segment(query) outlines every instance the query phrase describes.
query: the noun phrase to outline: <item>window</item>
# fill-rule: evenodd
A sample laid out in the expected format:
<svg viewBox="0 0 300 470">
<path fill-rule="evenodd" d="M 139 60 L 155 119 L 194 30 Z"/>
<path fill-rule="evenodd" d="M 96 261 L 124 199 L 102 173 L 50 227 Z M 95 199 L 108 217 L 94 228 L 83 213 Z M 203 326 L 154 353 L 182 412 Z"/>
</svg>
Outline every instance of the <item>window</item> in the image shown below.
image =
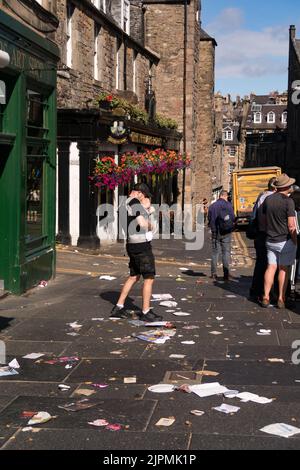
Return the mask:
<svg viewBox="0 0 300 470">
<path fill-rule="evenodd" d="M 120 89 L 120 62 L 121 46 L 121 42 L 118 38 L 117 40 L 116 49 L 117 49 L 116 54 L 116 75 L 115 79 L 116 83 L 116 89 Z"/>
<path fill-rule="evenodd" d="M 133 53 L 133 90 L 132 90 L 135 94 L 137 91 L 137 58 L 138 54 L 135 50 Z"/>
<path fill-rule="evenodd" d="M 67 8 L 67 48 L 66 65 L 70 68 L 72 68 L 73 64 L 73 52 L 72 48 L 73 32 L 73 20 L 74 6 L 70 3 L 68 3 Z"/>
<path fill-rule="evenodd" d="M 41 240 L 44 234 L 43 187 L 45 161 L 48 155 L 48 148 L 49 144 L 47 123 L 48 107 L 47 99 L 41 94 L 32 90 L 27 90 L 27 172 L 26 201 L 27 205 L 26 209 L 27 213 L 26 228 L 26 239 L 27 247 L 29 251 L 42 244 Z"/>
<path fill-rule="evenodd" d="M 233 139 L 233 131 L 231 130 L 227 130 L 223 131 L 223 140 L 225 140 L 232 141 Z"/>
<path fill-rule="evenodd" d="M 231 163 L 229 163 L 228 168 L 228 174 L 230 177 L 235 169 L 235 164 Z"/>
<path fill-rule="evenodd" d="M 255 112 L 254 115 L 254 123 L 258 124 L 262 123 L 262 113 L 260 112 Z"/>
<path fill-rule="evenodd" d="M 236 154 L 236 147 L 233 146 L 229 148 L 229 155 L 234 157 Z"/>
<path fill-rule="evenodd" d="M 128 0 L 122 0 L 121 9 L 121 26 L 124 31 L 128 34 L 130 33 L 130 1 Z"/>
<path fill-rule="evenodd" d="M 283 112 L 282 116 L 282 120 L 281 118 L 283 124 L 287 124 L 287 112 L 285 112 L 287 111 Z"/>
<path fill-rule="evenodd" d="M 267 122 L 270 123 L 275 123 L 276 116 L 274 112 L 269 112 L 267 116 Z"/>
<path fill-rule="evenodd" d="M 103 10 L 104 13 L 106 13 L 106 0 L 91 0 L 93 5 L 100 10 L 100 9 Z"/>
<path fill-rule="evenodd" d="M 100 49 L 99 45 L 100 35 L 100 26 L 97 24 L 95 24 L 94 29 L 94 78 L 95 80 L 99 80 L 100 78 L 100 62 L 99 57 Z"/>
</svg>

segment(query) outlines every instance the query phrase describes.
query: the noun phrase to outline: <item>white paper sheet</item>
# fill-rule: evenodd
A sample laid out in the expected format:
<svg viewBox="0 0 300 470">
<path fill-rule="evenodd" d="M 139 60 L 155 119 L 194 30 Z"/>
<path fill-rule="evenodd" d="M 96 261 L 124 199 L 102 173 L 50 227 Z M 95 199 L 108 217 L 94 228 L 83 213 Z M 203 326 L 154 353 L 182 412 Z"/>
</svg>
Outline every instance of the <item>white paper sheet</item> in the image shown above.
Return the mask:
<svg viewBox="0 0 300 470">
<path fill-rule="evenodd" d="M 37 359 L 45 355 L 42 353 L 29 353 L 31 354 L 27 354 L 26 356 L 23 356 L 23 358 L 28 359 Z"/>
<path fill-rule="evenodd" d="M 270 403 L 274 400 L 268 398 L 259 396 L 259 395 L 248 392 L 242 392 L 235 396 L 244 402 L 248 402 L 249 401 L 261 404 L 265 404 Z"/>
<path fill-rule="evenodd" d="M 155 300 L 159 300 L 163 301 L 166 300 L 170 300 L 174 297 L 170 294 L 169 293 L 165 294 L 152 294 L 153 299 Z"/>
<path fill-rule="evenodd" d="M 174 301 L 161 301 L 159 305 L 170 308 L 177 307 L 178 303 Z"/>
<path fill-rule="evenodd" d="M 197 395 L 202 398 L 205 397 L 222 394 L 230 390 L 224 386 L 221 385 L 217 382 L 213 382 L 211 383 L 203 384 L 199 384 L 190 386 L 190 390 Z"/>
<path fill-rule="evenodd" d="M 295 427 L 284 423 L 275 423 L 264 427 L 259 430 L 261 431 L 270 434 L 275 435 L 286 438 L 288 438 L 296 434 L 300 434 L 300 428 Z"/>
<path fill-rule="evenodd" d="M 226 404 L 223 403 L 223 404 L 218 407 L 214 407 L 213 409 L 226 414 L 235 413 L 238 411 L 239 411 L 240 408 L 238 407 Z"/>
</svg>

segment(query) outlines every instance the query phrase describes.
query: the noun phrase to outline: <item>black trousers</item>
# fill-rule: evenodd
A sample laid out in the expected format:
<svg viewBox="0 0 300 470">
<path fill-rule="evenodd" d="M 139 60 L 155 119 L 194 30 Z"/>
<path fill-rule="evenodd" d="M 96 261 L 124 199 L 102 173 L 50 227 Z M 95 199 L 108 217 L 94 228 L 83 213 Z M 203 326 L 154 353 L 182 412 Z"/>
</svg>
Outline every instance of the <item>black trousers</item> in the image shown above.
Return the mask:
<svg viewBox="0 0 300 470">
<path fill-rule="evenodd" d="M 256 262 L 253 275 L 251 290 L 251 295 L 259 297 L 262 297 L 264 293 L 264 275 L 268 265 L 266 243 L 266 234 L 261 231 L 256 239 L 255 238 L 254 244 L 256 252 Z"/>
</svg>

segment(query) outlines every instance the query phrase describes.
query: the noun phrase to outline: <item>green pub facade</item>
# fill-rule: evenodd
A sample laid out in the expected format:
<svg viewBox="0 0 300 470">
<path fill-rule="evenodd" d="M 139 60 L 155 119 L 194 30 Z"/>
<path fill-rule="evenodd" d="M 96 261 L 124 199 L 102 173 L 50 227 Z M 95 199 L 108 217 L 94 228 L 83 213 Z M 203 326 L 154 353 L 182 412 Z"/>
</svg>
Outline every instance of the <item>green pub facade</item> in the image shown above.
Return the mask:
<svg viewBox="0 0 300 470">
<path fill-rule="evenodd" d="M 36 33 L 32 25 L 35 14 L 34 10 L 30 19 L 31 26 L 24 21 L 19 21 L 4 8 L 0 12 L 0 191 L 0 288 L 19 294 L 40 282 L 51 278 L 55 272 L 55 234 L 56 160 L 56 74 L 59 51 L 56 45 L 44 35 Z M 55 17 L 38 5 L 39 13 L 36 23 L 55 29 Z"/>
</svg>

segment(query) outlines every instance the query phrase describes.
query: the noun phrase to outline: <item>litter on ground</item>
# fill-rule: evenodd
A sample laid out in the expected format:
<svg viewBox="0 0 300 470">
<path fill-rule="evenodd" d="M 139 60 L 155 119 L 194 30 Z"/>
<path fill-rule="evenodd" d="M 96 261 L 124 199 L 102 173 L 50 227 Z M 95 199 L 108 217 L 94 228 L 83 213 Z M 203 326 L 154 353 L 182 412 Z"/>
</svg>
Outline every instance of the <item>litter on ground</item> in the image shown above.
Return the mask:
<svg viewBox="0 0 300 470">
<path fill-rule="evenodd" d="M 238 407 L 226 404 L 223 403 L 223 404 L 217 407 L 213 407 L 214 410 L 227 414 L 235 413 L 241 409 Z"/>
<path fill-rule="evenodd" d="M 264 427 L 260 429 L 260 431 L 281 437 L 288 438 L 300 433 L 300 428 L 295 427 L 284 423 L 276 423 Z"/>
</svg>

